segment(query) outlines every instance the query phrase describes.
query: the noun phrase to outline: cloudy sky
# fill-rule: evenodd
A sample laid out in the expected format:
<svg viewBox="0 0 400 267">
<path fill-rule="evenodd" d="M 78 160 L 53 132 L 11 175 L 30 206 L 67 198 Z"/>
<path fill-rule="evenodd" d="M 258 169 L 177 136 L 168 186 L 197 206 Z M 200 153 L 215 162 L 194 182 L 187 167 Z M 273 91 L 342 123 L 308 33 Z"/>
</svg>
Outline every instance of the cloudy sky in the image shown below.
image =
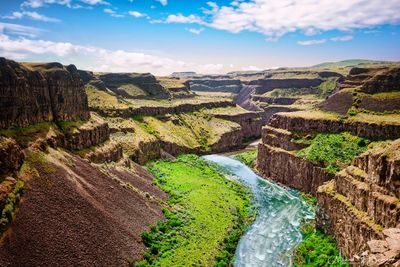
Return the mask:
<svg viewBox="0 0 400 267">
<path fill-rule="evenodd" d="M 238 0 L 234 1 L 145 0 L 0 0 L 0 56 L 22 61 L 59 61 L 65 64 L 73 63 L 80 68 L 97 71 L 132 72 L 150 72 L 160 75 L 169 74 L 174 71 L 196 71 L 202 73 L 222 73 L 234 70 L 254 70 L 285 66 L 309 66 L 322 62 L 356 58 L 384 60 L 400 60 L 400 0 Z"/>
</svg>

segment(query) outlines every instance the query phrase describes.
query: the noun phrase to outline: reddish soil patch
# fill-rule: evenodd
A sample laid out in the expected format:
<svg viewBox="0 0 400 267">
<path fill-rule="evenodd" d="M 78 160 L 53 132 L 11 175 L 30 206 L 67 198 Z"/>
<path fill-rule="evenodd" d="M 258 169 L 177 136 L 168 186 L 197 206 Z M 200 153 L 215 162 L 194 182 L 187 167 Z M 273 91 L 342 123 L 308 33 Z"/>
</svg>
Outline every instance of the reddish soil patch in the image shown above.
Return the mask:
<svg viewBox="0 0 400 267">
<path fill-rule="evenodd" d="M 134 165 L 130 170 L 123 168 L 116 170 L 111 169 L 114 175 L 107 175 L 98 168 L 79 158 L 64 154 L 66 159 L 56 160 L 57 165 L 52 172 L 42 166 L 37 166 L 41 177 L 33 178 L 26 183 L 26 190 L 18 212 L 10 229 L 0 244 L 0 266 L 16 266 L 21 267 L 46 266 L 128 266 L 127 258 L 139 259 L 145 248 L 140 238 L 141 233 L 151 225 L 162 219 L 161 204 L 154 199 L 165 199 L 167 195 L 152 184 L 152 176 L 140 166 Z M 131 184 L 140 190 L 136 192 L 124 186 L 120 182 Z M 141 191 L 149 192 L 147 196 Z"/>
</svg>

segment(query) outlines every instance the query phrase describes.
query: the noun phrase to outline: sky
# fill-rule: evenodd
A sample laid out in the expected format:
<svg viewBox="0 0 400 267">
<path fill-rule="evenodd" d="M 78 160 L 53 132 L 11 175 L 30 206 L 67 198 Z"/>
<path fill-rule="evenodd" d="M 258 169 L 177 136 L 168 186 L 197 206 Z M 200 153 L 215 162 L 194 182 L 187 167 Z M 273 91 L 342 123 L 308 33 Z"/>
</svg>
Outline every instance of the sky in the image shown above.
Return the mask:
<svg viewBox="0 0 400 267">
<path fill-rule="evenodd" d="M 0 0 L 0 56 L 20 61 L 60 62 L 64 64 L 75 64 L 78 68 L 104 72 L 150 72 L 157 75 L 167 75 L 176 71 L 195 71 L 199 73 L 224 73 L 232 71 L 257 70 L 280 67 L 295 67 L 310 66 L 323 62 L 350 59 L 366 59 L 400 61 L 400 0 L 222 0 L 218 1 L 188 0 Z"/>
</svg>

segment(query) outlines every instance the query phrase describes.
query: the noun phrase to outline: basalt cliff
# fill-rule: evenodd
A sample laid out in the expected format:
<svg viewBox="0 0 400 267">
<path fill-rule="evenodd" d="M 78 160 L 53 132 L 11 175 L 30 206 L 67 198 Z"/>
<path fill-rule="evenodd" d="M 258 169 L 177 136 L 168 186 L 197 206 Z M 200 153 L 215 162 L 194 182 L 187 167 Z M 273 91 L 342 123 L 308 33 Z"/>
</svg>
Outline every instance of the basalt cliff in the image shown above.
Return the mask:
<svg viewBox="0 0 400 267">
<path fill-rule="evenodd" d="M 156 77 L 150 74 L 122 73 L 95 73 L 79 70 L 74 65 L 64 66 L 58 63 L 22 63 L 0 58 L 0 177 L 0 266 L 127 266 L 130 262 L 141 259 L 145 248 L 140 234 L 165 217 L 161 209 L 168 205 L 166 201 L 167 194 L 153 184 L 153 176 L 141 165 L 152 159 L 169 158 L 180 153 L 196 153 L 200 154 L 226 151 L 244 147 L 248 141 L 259 136 L 261 132 L 261 117 L 259 113 L 246 110 L 238 106 L 229 98 L 218 99 L 196 95 L 184 81 L 169 77 Z"/>
<path fill-rule="evenodd" d="M 357 67 L 350 70 L 348 75 L 339 85 L 339 89 L 314 109 L 308 111 L 286 112 L 274 114 L 262 131 L 262 142 L 259 146 L 257 169 L 262 176 L 280 183 L 312 194 L 317 197 L 318 206 L 317 219 L 317 226 L 334 237 L 342 255 L 348 259 L 353 266 L 397 266 L 400 262 L 400 151 L 399 147 L 400 129 L 400 91 L 400 67 L 361 68 Z"/>
</svg>

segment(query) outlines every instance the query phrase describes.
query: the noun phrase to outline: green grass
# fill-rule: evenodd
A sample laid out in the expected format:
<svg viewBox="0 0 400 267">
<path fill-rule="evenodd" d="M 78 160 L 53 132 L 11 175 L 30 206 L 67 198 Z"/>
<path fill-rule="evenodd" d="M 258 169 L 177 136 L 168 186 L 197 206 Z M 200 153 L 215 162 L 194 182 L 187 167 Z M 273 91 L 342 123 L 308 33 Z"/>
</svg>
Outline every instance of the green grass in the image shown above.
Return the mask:
<svg viewBox="0 0 400 267">
<path fill-rule="evenodd" d="M 317 204 L 317 198 L 312 195 L 313 194 L 301 192 L 301 196 L 303 199 L 305 201 L 315 207 Z"/>
<path fill-rule="evenodd" d="M 326 267 L 330 266 L 341 267 L 345 267 L 350 266 L 343 258 L 340 254 L 336 246 L 334 239 L 330 236 L 326 235 L 322 232 L 320 230 L 316 230 L 314 225 L 312 224 L 310 225 L 306 225 L 302 230 L 304 238 L 303 242 L 295 249 L 294 254 L 294 266 L 313 267 Z"/>
<path fill-rule="evenodd" d="M 324 96 L 331 94 L 336 88 L 337 86 L 336 80 L 334 79 L 328 79 L 319 85 L 319 88 Z"/>
<path fill-rule="evenodd" d="M 297 155 L 305 158 L 315 163 L 320 164 L 325 166 L 326 171 L 333 173 L 337 172 L 345 166 L 350 164 L 354 158 L 366 150 L 369 142 L 368 140 L 354 136 L 348 133 L 341 133 L 339 134 L 318 134 L 311 142 L 310 146 L 297 152 Z"/>
<path fill-rule="evenodd" d="M 251 168 L 255 165 L 258 153 L 258 150 L 250 150 L 252 151 L 248 151 L 240 153 L 235 155 L 234 158 L 238 160 L 246 165 Z"/>
<path fill-rule="evenodd" d="M 143 233 L 143 240 L 149 249 L 144 255 L 144 261 L 130 264 L 134 266 L 226 266 L 230 264 L 233 258 L 237 243 L 252 220 L 254 215 L 250 208 L 251 197 L 248 191 L 241 185 L 225 178 L 214 167 L 195 155 L 180 155 L 176 161 L 158 161 L 149 165 L 150 170 L 156 177 L 155 183 L 169 194 L 168 203 L 170 207 L 163 210 L 166 220 L 153 226 L 150 231 Z"/>
<path fill-rule="evenodd" d="M 5 232 L 13 220 L 15 211 L 17 208 L 20 201 L 21 196 L 23 192 L 24 184 L 22 181 L 17 181 L 14 187 L 12 192 L 8 194 L 5 206 L 1 213 L 0 224 L 0 236 Z"/>
</svg>

